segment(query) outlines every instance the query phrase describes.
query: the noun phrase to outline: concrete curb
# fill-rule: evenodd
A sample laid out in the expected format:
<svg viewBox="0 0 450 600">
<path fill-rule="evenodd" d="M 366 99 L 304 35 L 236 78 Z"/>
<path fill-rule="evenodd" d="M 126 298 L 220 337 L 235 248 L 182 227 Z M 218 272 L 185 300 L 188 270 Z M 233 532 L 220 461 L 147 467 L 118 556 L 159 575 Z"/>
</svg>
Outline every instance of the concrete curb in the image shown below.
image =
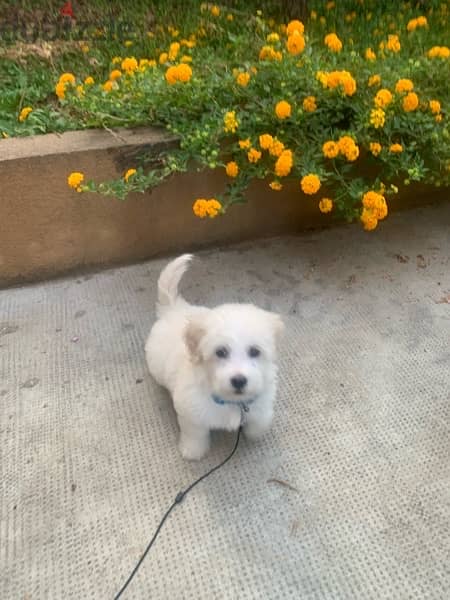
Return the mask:
<svg viewBox="0 0 450 600">
<path fill-rule="evenodd" d="M 272 192 L 263 181 L 253 184 L 248 193 L 248 203 L 234 208 L 225 217 L 213 220 L 199 220 L 192 213 L 192 202 L 197 197 L 210 197 L 226 185 L 223 172 L 193 172 L 176 176 L 150 193 L 132 195 L 124 202 L 91 194 L 79 194 L 67 187 L 67 175 L 72 171 L 83 171 L 87 177 L 100 181 L 118 177 L 128 168 L 135 166 L 136 157 L 143 152 L 157 153 L 176 141 L 163 131 L 151 127 L 110 131 L 91 130 L 0 140 L 0 286 L 52 277 L 82 268 L 127 263 L 165 254 L 208 246 L 294 232 L 304 229 L 327 226 L 334 220 L 319 213 L 316 199 L 304 196 L 294 184 L 286 186 L 281 192 Z M 421 187 L 393 201 L 390 208 L 394 209 L 414 206 L 449 197 L 450 192 Z"/>
</svg>

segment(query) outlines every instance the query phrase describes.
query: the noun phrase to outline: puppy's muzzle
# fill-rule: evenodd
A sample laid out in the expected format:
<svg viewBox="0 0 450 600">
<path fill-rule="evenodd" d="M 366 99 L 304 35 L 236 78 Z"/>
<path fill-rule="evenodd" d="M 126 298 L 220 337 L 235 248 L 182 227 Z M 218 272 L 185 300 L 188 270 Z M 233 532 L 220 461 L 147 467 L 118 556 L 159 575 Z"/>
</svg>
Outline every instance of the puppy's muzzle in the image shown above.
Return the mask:
<svg viewBox="0 0 450 600">
<path fill-rule="evenodd" d="M 236 375 L 231 378 L 230 381 L 234 389 L 235 389 L 236 393 L 242 393 L 244 389 L 247 384 L 247 379 L 245 376 L 241 375 Z"/>
</svg>

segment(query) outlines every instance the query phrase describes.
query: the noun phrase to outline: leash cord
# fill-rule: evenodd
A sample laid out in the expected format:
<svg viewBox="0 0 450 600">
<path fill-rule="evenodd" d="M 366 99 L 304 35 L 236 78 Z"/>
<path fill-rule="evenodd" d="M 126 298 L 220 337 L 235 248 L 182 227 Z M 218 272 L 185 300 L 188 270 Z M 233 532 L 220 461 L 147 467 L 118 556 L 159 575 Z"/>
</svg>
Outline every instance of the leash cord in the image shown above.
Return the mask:
<svg viewBox="0 0 450 600">
<path fill-rule="evenodd" d="M 237 450 L 242 429 L 242 424 L 238 430 L 235 444 L 233 449 L 229 455 L 224 460 L 197 479 L 184 490 L 179 492 L 176 496 L 175 499 L 162 518 L 153 536 L 142 555 L 119 592 L 114 596 L 114 600 L 118 600 L 122 595 L 134 577 L 148 553 L 152 547 L 165 522 L 176 505 L 181 503 L 189 492 L 202 481 L 226 464 L 233 456 Z"/>
</svg>

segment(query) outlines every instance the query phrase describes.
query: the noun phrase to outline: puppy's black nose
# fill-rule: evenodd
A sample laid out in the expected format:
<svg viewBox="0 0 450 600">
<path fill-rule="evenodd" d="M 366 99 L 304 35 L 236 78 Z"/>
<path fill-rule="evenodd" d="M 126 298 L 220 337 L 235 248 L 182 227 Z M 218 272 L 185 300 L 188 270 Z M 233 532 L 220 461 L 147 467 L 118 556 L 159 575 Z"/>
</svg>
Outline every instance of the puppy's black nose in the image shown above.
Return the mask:
<svg viewBox="0 0 450 600">
<path fill-rule="evenodd" d="M 245 387 L 247 383 L 247 379 L 245 376 L 241 375 L 237 375 L 233 377 L 230 380 L 233 387 L 234 387 L 236 391 L 242 391 L 244 387 Z"/>
</svg>

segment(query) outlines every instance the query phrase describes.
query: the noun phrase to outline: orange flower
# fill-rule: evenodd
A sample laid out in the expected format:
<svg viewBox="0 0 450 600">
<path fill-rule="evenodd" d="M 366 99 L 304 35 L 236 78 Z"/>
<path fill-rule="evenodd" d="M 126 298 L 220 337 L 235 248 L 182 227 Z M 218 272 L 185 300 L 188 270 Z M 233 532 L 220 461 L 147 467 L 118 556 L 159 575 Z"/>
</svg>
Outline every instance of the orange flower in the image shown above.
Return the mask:
<svg viewBox="0 0 450 600">
<path fill-rule="evenodd" d="M 389 151 L 392 153 L 399 153 L 403 152 L 403 148 L 401 144 L 395 143 L 390 146 Z"/>
<path fill-rule="evenodd" d="M 374 99 L 374 102 L 376 106 L 380 108 L 384 108 L 389 104 L 392 102 L 392 93 L 387 89 L 385 88 L 378 91 Z"/>
<path fill-rule="evenodd" d="M 290 54 L 295 56 L 303 52 L 305 45 L 305 40 L 302 34 L 301 35 L 298 31 L 294 31 L 293 34 L 288 37 L 286 44 L 287 49 Z"/>
<path fill-rule="evenodd" d="M 237 176 L 239 172 L 239 168 L 236 162 L 232 161 L 231 161 L 226 164 L 226 173 L 229 177 L 233 178 L 237 177 Z"/>
<path fill-rule="evenodd" d="M 409 92 L 413 90 L 414 86 L 413 82 L 409 79 L 402 79 L 398 80 L 395 86 L 395 91 L 398 93 Z"/>
<path fill-rule="evenodd" d="M 320 189 L 321 185 L 320 179 L 317 175 L 313 174 L 308 174 L 302 178 L 300 184 L 303 192 L 308 195 L 312 195 L 316 193 Z"/>
<path fill-rule="evenodd" d="M 343 46 L 341 41 L 335 33 L 330 33 L 325 36 L 324 41 L 325 45 L 332 51 L 336 53 L 337 53 L 341 51 Z"/>
<path fill-rule="evenodd" d="M 272 136 L 269 134 L 264 134 L 259 136 L 259 143 L 261 148 L 265 150 L 268 150 L 272 145 L 274 141 Z"/>
<path fill-rule="evenodd" d="M 412 92 L 410 92 L 404 97 L 403 102 L 403 108 L 405 112 L 411 112 L 417 109 L 419 105 L 419 99 L 416 93 Z"/>
<path fill-rule="evenodd" d="M 307 96 L 303 101 L 303 109 L 307 112 L 313 112 L 317 110 L 316 98 L 313 96 Z"/>
<path fill-rule="evenodd" d="M 291 106 L 288 102 L 283 100 L 283 101 L 278 102 L 275 107 L 275 112 L 277 116 L 279 119 L 283 119 L 288 118 L 291 114 Z"/>
<path fill-rule="evenodd" d="M 302 35 L 304 32 L 304 25 L 301 21 L 297 20 L 292 20 L 287 26 L 286 32 L 289 37 L 295 33 L 293 32 L 297 32 Z"/>
<path fill-rule="evenodd" d="M 378 142 L 371 142 L 369 146 L 370 151 L 374 156 L 378 156 L 380 154 L 382 147 Z"/>
<path fill-rule="evenodd" d="M 319 203 L 319 210 L 323 213 L 327 213 L 331 211 L 333 207 L 333 202 L 331 199 L 327 198 L 322 198 Z"/>
<path fill-rule="evenodd" d="M 251 148 L 247 154 L 247 155 L 249 162 L 254 163 L 256 163 L 260 160 L 262 153 L 254 148 Z"/>
<path fill-rule="evenodd" d="M 291 150 L 284 150 L 276 162 L 275 167 L 275 174 L 279 177 L 287 176 L 290 172 L 292 168 L 293 164 L 293 156 Z"/>
<path fill-rule="evenodd" d="M 339 153 L 339 146 L 336 142 L 332 141 L 328 141 L 324 143 L 322 147 L 322 151 L 325 157 L 330 158 L 335 158 Z"/>
</svg>

